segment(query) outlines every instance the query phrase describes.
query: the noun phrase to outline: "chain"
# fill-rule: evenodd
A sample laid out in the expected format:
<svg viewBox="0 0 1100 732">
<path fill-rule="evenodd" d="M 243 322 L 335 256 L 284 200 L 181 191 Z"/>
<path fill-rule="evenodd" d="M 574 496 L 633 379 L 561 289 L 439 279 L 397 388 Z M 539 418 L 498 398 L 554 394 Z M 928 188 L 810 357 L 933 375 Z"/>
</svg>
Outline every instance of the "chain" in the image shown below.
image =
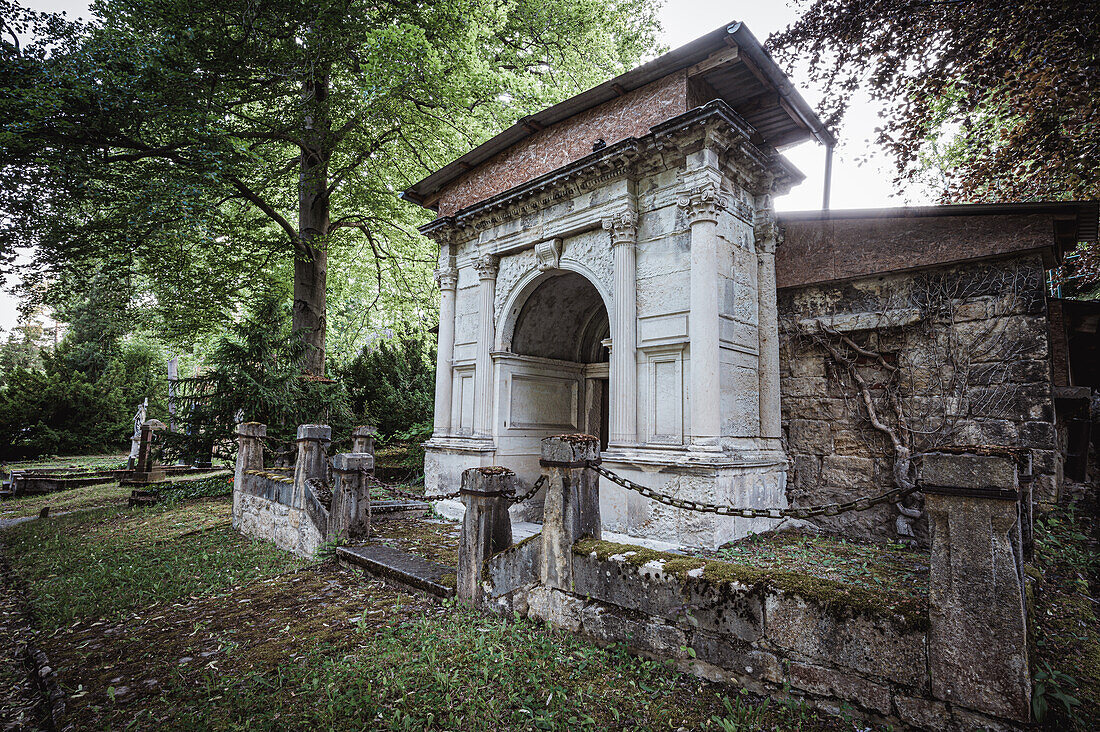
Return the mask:
<svg viewBox="0 0 1100 732">
<path fill-rule="evenodd" d="M 545 474 L 541 474 L 528 491 L 524 494 L 508 496 L 508 500 L 512 502 L 522 502 L 532 497 L 547 482 L 547 477 Z"/>
<path fill-rule="evenodd" d="M 371 474 L 365 472 L 365 476 L 370 483 L 383 489 L 391 493 L 400 498 L 419 501 L 452 499 L 456 498 L 460 495 L 460 491 L 456 491 L 448 494 L 427 496 L 422 494 L 417 494 L 401 490 L 396 485 L 386 483 L 378 479 Z"/>
<path fill-rule="evenodd" d="M 834 516 L 851 511 L 863 511 L 878 505 L 895 502 L 916 491 L 915 487 L 910 489 L 896 488 L 874 497 L 862 497 L 848 502 L 828 504 L 808 507 L 776 508 L 760 508 L 727 506 L 705 503 L 672 497 L 628 480 L 597 464 L 588 465 L 598 474 L 623 487 L 639 493 L 645 497 L 679 509 L 725 516 L 735 516 L 747 518 L 807 518 L 821 515 Z"/>
</svg>

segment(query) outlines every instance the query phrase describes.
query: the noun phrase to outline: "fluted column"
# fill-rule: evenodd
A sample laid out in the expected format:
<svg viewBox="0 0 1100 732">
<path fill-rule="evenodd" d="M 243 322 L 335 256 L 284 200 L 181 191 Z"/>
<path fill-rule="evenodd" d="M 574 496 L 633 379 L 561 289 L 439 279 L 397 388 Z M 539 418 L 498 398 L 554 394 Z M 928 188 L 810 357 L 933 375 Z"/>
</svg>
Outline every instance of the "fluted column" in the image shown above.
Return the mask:
<svg viewBox="0 0 1100 732">
<path fill-rule="evenodd" d="M 775 266 L 775 251 L 778 234 L 771 205 L 770 196 L 762 196 L 759 200 L 754 230 L 757 258 L 759 377 L 759 399 L 760 433 L 761 437 L 777 440 L 781 437 L 780 370 L 777 300 Z"/>
<path fill-rule="evenodd" d="M 712 182 L 694 187 L 681 196 L 679 203 L 689 213 L 691 230 L 690 304 L 689 326 L 690 360 L 691 446 L 696 449 L 719 450 L 720 426 L 720 372 L 717 232 L 718 213 L 724 204 L 718 186 Z"/>
<path fill-rule="evenodd" d="M 475 264 L 479 277 L 479 326 L 475 368 L 475 394 L 474 427 L 475 433 L 482 436 L 492 436 L 493 405 L 493 366 L 490 354 L 495 340 L 494 306 L 496 278 L 499 267 L 499 259 L 495 256 L 486 254 L 479 257 Z"/>
<path fill-rule="evenodd" d="M 453 373 L 452 365 L 453 357 L 455 325 L 456 293 L 458 271 L 454 266 L 439 267 L 434 276 L 441 290 L 440 319 L 438 333 L 435 400 L 434 413 L 434 436 L 445 436 L 451 432 Z"/>
<path fill-rule="evenodd" d="M 613 445 L 635 444 L 637 440 L 637 372 L 636 349 L 637 332 L 636 285 L 636 251 L 637 215 L 629 210 L 603 220 L 603 227 L 610 232 L 614 259 L 613 313 L 611 320 L 610 392 L 609 443 Z"/>
</svg>

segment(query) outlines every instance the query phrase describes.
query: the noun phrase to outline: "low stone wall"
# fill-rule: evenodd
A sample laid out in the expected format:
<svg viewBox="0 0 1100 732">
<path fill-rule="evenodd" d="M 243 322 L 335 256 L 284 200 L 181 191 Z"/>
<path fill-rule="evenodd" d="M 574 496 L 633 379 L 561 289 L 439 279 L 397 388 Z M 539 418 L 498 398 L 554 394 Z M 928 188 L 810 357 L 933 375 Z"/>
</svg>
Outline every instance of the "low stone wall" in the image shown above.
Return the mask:
<svg viewBox="0 0 1100 732">
<path fill-rule="evenodd" d="M 266 435 L 266 426 L 258 423 L 245 423 L 238 426 L 238 449 L 233 498 L 233 527 L 250 537 L 273 542 L 280 548 L 305 557 L 312 557 L 325 542 L 366 535 L 369 530 L 370 509 L 369 484 L 364 475 L 373 469 L 373 447 L 368 428 L 358 428 L 353 435 L 353 448 L 372 451 L 337 454 L 333 459 L 331 467 L 335 478 L 331 497 L 326 494 L 325 481 L 330 465 L 324 446 L 330 441 L 331 429 L 324 425 L 301 425 L 298 430 L 298 451 L 293 474 L 277 469 L 264 469 L 262 440 Z"/>
<path fill-rule="evenodd" d="M 596 439 L 570 435 L 543 440 L 547 500 L 542 533 L 489 556 L 502 531 L 488 518 L 506 514 L 507 494 L 489 490 L 488 481 L 500 468 L 472 468 L 462 476 L 466 516 L 459 558 L 458 597 L 495 612 L 535 618 L 604 643 L 622 643 L 642 654 L 676 661 L 683 669 L 714 680 L 730 682 L 779 699 L 795 694 L 828 711 L 848 710 L 870 721 L 906 728 L 946 730 L 1017 729 L 1030 721 L 1030 688 L 1023 578 L 1019 565 L 1019 491 L 1015 464 L 1005 457 L 946 454 L 928 455 L 920 477 L 932 519 L 928 609 L 837 583 L 777 579 L 753 568 L 601 541 L 597 479 L 589 465 L 599 457 Z"/>
</svg>

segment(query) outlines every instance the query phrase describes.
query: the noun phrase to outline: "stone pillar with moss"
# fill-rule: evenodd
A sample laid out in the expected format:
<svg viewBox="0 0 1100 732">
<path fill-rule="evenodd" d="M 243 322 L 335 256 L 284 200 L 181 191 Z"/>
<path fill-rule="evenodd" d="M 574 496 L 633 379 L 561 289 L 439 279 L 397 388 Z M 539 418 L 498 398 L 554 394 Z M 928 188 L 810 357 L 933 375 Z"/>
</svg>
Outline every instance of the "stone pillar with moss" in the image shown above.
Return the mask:
<svg viewBox="0 0 1100 732">
<path fill-rule="evenodd" d="M 513 491 L 515 474 L 510 470 L 499 465 L 468 469 L 463 472 L 460 491 L 465 510 L 458 554 L 457 595 L 460 600 L 476 602 L 480 595 L 479 591 L 485 560 L 512 545 L 512 536 L 508 497 Z"/>
<path fill-rule="evenodd" d="M 929 663 L 932 695 L 955 706 L 1000 718 L 1025 722 L 1030 720 L 1031 685 L 1029 672 L 1026 610 L 1022 569 L 1017 545 L 1020 539 L 1018 478 L 1015 464 L 1009 457 L 967 454 L 931 454 L 922 458 L 921 477 L 932 542 L 929 597 L 930 616 Z"/>
<path fill-rule="evenodd" d="M 352 434 L 352 453 L 370 453 L 373 457 L 375 449 L 374 442 L 377 431 L 377 427 L 370 425 L 364 425 L 355 428 Z"/>
<path fill-rule="evenodd" d="M 263 469 L 263 449 L 262 438 L 266 437 L 266 425 L 255 422 L 238 423 L 236 432 L 238 443 L 238 448 L 234 479 L 232 524 L 234 528 L 239 528 L 240 514 L 239 506 L 240 498 L 240 491 L 245 487 L 246 471 Z"/>
<path fill-rule="evenodd" d="M 325 480 L 327 471 L 327 459 L 326 446 L 331 440 L 331 427 L 326 425 L 307 424 L 298 426 L 297 435 L 298 452 L 295 466 L 292 508 L 301 509 L 305 507 L 305 481 L 311 479 Z"/>
<path fill-rule="evenodd" d="M 573 590 L 573 545 L 583 537 L 602 539 L 599 498 L 599 477 L 589 466 L 600 459 L 600 447 L 598 438 L 592 435 L 577 434 L 549 437 L 542 440 L 541 464 L 548 478 L 544 508 L 540 577 L 543 584 L 550 587 L 568 591 Z"/>
<path fill-rule="evenodd" d="M 340 453 L 333 458 L 334 485 L 328 524 L 327 540 L 366 538 L 369 534 L 371 513 L 370 488 L 369 474 L 373 470 L 374 460 L 373 455 L 368 453 Z"/>
</svg>

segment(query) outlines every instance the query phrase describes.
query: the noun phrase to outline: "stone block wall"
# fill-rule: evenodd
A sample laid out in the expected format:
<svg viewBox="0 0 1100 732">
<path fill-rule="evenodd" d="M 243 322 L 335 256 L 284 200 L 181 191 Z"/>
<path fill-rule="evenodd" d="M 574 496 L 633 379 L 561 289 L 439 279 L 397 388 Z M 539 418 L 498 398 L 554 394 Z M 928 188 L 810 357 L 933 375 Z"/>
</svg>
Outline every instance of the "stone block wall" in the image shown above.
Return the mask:
<svg viewBox="0 0 1100 732">
<path fill-rule="evenodd" d="M 680 667 L 704 678 L 737 684 L 764 695 L 781 696 L 794 692 L 819 708 L 836 712 L 845 705 L 859 717 L 900 727 L 943 729 L 1011 728 L 1011 723 L 991 718 L 962 704 L 951 705 L 934 698 L 929 671 L 930 648 L 927 615 L 909 617 L 872 609 L 858 610 L 818 598 L 811 592 L 800 594 L 720 576 L 722 564 L 592 540 L 581 541 L 574 548 L 572 560 L 573 587 L 567 591 L 539 583 L 540 534 L 488 559 L 483 580 L 483 605 L 496 612 L 530 617 L 603 643 L 622 643 L 646 656 L 676 660 Z"/>
<path fill-rule="evenodd" d="M 783 431 L 792 467 L 786 496 L 794 507 L 845 501 L 893 488 L 894 449 L 882 433 L 872 428 L 861 394 L 850 374 L 831 358 L 820 339 L 845 337 L 898 369 L 897 388 L 915 454 L 952 446 L 993 445 L 1020 448 L 1021 474 L 1034 474 L 1031 489 L 1039 500 L 1055 495 L 1061 480 L 1061 458 L 1056 449 L 1045 301 L 1044 262 L 1035 252 L 1003 259 L 859 278 L 845 282 L 783 288 L 779 291 Z M 890 504 L 867 511 L 812 519 L 818 526 L 853 536 L 878 539 L 897 539 L 898 510 Z M 857 368 L 868 384 L 877 413 L 894 429 L 902 428 L 887 397 L 887 373 L 875 358 L 858 355 Z M 915 525 L 918 537 L 925 540 L 923 519 Z"/>
<path fill-rule="evenodd" d="M 235 523 L 239 531 L 250 538 L 270 541 L 280 548 L 303 557 L 311 558 L 324 541 L 323 535 L 306 511 L 259 495 L 245 493 L 240 496 L 235 507 Z"/>
</svg>

